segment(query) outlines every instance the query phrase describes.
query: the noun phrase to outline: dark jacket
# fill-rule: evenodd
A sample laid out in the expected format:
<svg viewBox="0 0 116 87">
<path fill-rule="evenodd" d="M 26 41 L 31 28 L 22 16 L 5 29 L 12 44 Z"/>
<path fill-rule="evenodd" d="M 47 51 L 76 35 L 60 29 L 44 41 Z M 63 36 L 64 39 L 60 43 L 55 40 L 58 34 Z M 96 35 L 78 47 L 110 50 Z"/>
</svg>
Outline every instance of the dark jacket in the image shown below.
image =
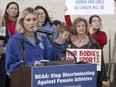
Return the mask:
<svg viewBox="0 0 116 87">
<path fill-rule="evenodd" d="M 71 48 L 78 48 L 78 49 L 101 49 L 100 46 L 98 43 L 94 38 L 89 35 L 88 37 L 89 37 L 89 41 L 86 46 L 83 47 L 81 48 L 80 46 L 79 48 L 75 46 L 71 41 Z M 104 68 L 103 65 L 104 65 L 104 61 L 103 61 L 103 58 L 101 58 L 101 71 L 97 71 L 97 87 L 102 87 L 102 80 L 103 80 L 103 68 Z M 103 57 L 103 56 L 102 57 Z"/>
</svg>

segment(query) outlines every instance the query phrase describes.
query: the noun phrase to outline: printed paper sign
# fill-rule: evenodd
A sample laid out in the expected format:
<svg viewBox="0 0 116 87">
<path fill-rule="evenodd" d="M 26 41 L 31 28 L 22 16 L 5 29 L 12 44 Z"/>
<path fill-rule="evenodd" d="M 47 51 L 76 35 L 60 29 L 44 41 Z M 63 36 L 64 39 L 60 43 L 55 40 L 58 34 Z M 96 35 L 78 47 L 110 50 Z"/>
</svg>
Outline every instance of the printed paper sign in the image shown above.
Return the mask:
<svg viewBox="0 0 116 87">
<path fill-rule="evenodd" d="M 78 14 L 79 15 L 94 14 L 114 14 L 114 0 L 66 0 L 66 6 L 68 10 L 67 9 L 66 14 L 70 15 L 74 15 Z"/>
<path fill-rule="evenodd" d="M 101 49 L 66 49 L 70 51 L 75 55 L 77 62 L 81 62 L 80 61 L 94 64 L 97 64 L 97 71 L 101 71 Z M 68 52 L 66 52 L 66 60 L 74 60 L 74 56 Z"/>
<path fill-rule="evenodd" d="M 6 28 L 4 27 L 0 27 L 0 36 L 1 36 L 5 37 L 6 35 Z"/>
</svg>

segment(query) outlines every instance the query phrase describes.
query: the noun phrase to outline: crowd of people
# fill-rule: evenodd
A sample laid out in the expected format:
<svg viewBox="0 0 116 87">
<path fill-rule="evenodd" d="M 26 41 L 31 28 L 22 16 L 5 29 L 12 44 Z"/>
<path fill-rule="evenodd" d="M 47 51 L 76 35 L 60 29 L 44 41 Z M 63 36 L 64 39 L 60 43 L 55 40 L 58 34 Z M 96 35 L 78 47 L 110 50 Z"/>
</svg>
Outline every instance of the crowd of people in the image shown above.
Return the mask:
<svg viewBox="0 0 116 87">
<path fill-rule="evenodd" d="M 47 11 L 44 7 L 39 5 L 34 8 L 30 7 L 25 8 L 19 15 L 19 8 L 20 10 L 18 3 L 14 2 L 11 2 L 7 4 L 4 15 L 3 14 L 1 26 L 5 26 L 5 30 L 6 36 L 0 36 L 0 39 L 3 40 L 3 46 L 6 48 L 5 53 L 6 57 L 5 58 L 5 66 L 7 77 L 7 79 L 10 79 L 6 81 L 10 83 L 10 81 L 11 73 L 17 68 L 21 66 L 22 64 L 22 56 L 26 57 L 23 61 L 25 64 L 33 66 L 39 66 L 41 60 L 57 61 L 58 60 L 66 60 L 66 51 L 59 49 L 52 44 L 54 44 L 65 49 L 69 48 L 84 49 L 100 49 L 102 50 L 101 67 L 101 71 L 97 71 L 97 86 L 95 87 L 102 87 L 102 81 L 107 79 L 104 63 L 103 49 L 104 47 L 107 43 L 107 36 L 105 32 L 101 30 L 102 28 L 102 22 L 101 18 L 97 15 L 93 15 L 89 18 L 88 22 L 85 18 L 80 17 L 76 18 L 72 23 L 71 20 L 70 15 L 65 15 L 65 22 L 63 22 L 59 20 L 51 20 L 49 15 Z M 53 32 L 53 35 L 49 35 L 49 40 L 45 33 L 34 32 L 33 30 L 35 27 L 49 31 Z M 24 55 L 22 55 L 21 50 L 21 46 L 23 47 L 25 51 Z M 7 86 L 8 87 L 8 85 L 10 85 L 9 83 Z M 23 44 L 21 42 L 22 40 Z"/>
</svg>

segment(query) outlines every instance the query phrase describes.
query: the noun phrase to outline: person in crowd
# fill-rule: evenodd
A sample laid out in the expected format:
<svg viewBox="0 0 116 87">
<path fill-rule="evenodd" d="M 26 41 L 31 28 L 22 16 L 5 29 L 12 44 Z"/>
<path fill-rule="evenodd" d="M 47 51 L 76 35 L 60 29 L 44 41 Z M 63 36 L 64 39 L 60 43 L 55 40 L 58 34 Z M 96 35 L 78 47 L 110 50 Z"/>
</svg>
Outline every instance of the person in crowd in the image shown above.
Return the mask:
<svg viewBox="0 0 116 87">
<path fill-rule="evenodd" d="M 102 52 L 104 47 L 107 43 L 107 37 L 105 32 L 101 30 L 102 26 L 101 19 L 98 15 L 92 15 L 89 19 L 90 28 L 91 30 L 90 31 L 92 32 L 89 32 L 92 37 L 97 40 L 102 50 Z"/>
<path fill-rule="evenodd" d="M 58 30 L 58 34 L 59 36 L 63 34 L 69 36 L 69 27 L 63 22 L 62 21 L 59 25 Z"/>
<path fill-rule="evenodd" d="M 17 19 L 19 15 L 19 7 L 18 3 L 17 3 L 13 1 L 11 2 L 9 2 L 6 6 L 4 14 L 2 18 L 1 19 L 1 28 L 3 32 L 1 36 L 0 34 L 0 40 L 3 42 L 2 45 L 4 47 L 4 51 L 6 51 L 6 44 L 7 44 L 10 37 L 16 33 L 15 30 Z M 10 82 L 8 77 L 6 74 L 6 78 L 5 87 L 9 87 L 9 82 Z"/>
<path fill-rule="evenodd" d="M 105 32 L 101 30 L 102 26 L 101 19 L 98 15 L 92 15 L 89 19 L 90 28 L 89 32 L 90 31 L 89 33 L 99 44 L 102 51 L 103 54 L 103 49 L 104 47 L 107 43 L 107 36 Z M 107 81 L 107 77 L 105 67 L 103 63 L 102 68 L 103 70 L 104 68 L 103 72 L 104 70 L 103 76 L 103 80 L 106 81 Z M 103 59 L 104 61 L 104 57 L 103 55 Z"/>
<path fill-rule="evenodd" d="M 2 20 L 3 26 L 7 26 L 6 27 L 9 31 L 11 35 L 11 36 L 15 34 L 16 32 L 15 33 L 16 22 L 19 15 L 19 7 L 18 3 L 14 2 L 11 2 L 7 4 L 3 18 L 3 22 Z"/>
<path fill-rule="evenodd" d="M 100 49 L 100 47 L 97 41 L 89 35 L 88 34 L 88 23 L 86 19 L 79 17 L 80 18 L 76 18 L 73 23 L 72 26 L 72 31 L 74 35 L 74 36 L 71 37 L 71 42 L 70 40 L 71 48 L 84 49 Z M 97 71 L 97 87 L 102 87 L 102 71 Z M 103 61 L 102 59 L 101 63 Z"/>
<path fill-rule="evenodd" d="M 35 9 L 37 11 L 38 15 L 38 27 L 39 27 L 46 30 L 54 32 L 53 33 L 53 35 L 50 35 L 50 39 L 53 40 L 57 38 L 58 38 L 58 36 L 57 27 L 54 25 L 52 23 L 48 14 L 47 10 L 42 6 L 36 6 Z M 48 40 L 48 42 L 49 42 L 49 41 Z"/>
<path fill-rule="evenodd" d="M 59 20 L 53 20 L 52 23 L 53 24 L 58 28 L 59 26 L 62 22 Z"/>
<path fill-rule="evenodd" d="M 68 26 L 63 22 L 61 22 L 58 26 L 58 35 L 61 36 L 67 36 L 68 37 L 64 43 L 63 44 L 61 48 L 62 48 L 61 51 L 61 55 L 59 56 L 60 58 L 58 59 L 65 60 L 66 58 L 65 59 L 66 56 L 66 49 L 71 46 L 70 45 L 69 42 L 70 44 L 69 40 L 70 41 L 71 34 L 69 30 L 70 30 Z M 65 50 L 62 50 L 63 49 Z"/>
<path fill-rule="evenodd" d="M 6 36 L 4 37 L 3 38 L 5 42 L 5 45 L 7 43 L 9 38 L 16 33 L 15 30 L 17 19 L 19 15 L 19 7 L 18 3 L 14 2 L 9 2 L 6 7 L 5 10 L 5 12 L 2 19 L 2 26 L 5 27 L 6 32 Z"/>
<path fill-rule="evenodd" d="M 60 51 L 55 47 L 51 45 L 50 47 L 49 47 L 45 36 L 44 36 L 39 33 L 33 31 L 33 28 L 36 27 L 37 27 L 38 21 L 38 16 L 36 12 L 33 8 L 29 7 L 24 10 L 23 11 L 20 16 L 17 22 L 16 32 L 18 32 L 10 38 L 7 45 L 6 50 L 6 70 L 8 75 L 10 76 L 13 70 L 14 70 L 19 67 L 24 63 L 20 62 L 22 61 L 22 57 L 23 57 L 25 61 L 24 61 L 25 63 L 23 64 L 35 66 L 39 65 L 41 60 L 47 60 L 51 61 L 58 60 L 58 56 L 60 53 Z M 56 39 L 55 39 L 53 43 L 59 46 L 63 44 L 67 37 L 66 35 L 65 37 L 61 35 Z M 24 52 L 25 53 L 20 53 L 22 52 L 23 49 Z M 20 48 L 24 48 L 22 49 Z"/>
<path fill-rule="evenodd" d="M 1 24 L 2 26 L 1 18 L 2 20 L 1 13 L 0 15 L 0 87 L 5 87 L 5 83 L 6 79 L 5 80 L 6 76 L 5 67 L 5 61 L 4 63 L 5 57 L 5 47 L 3 46 L 4 42 L 1 38 L 2 34 L 3 36 L 2 32 L 3 34 L 2 29 Z M 0 10 L 0 12 L 1 12 L 1 11 Z"/>
<path fill-rule="evenodd" d="M 15 2 L 9 2 L 6 7 L 4 15 L 2 19 L 2 26 L 5 26 L 6 28 L 7 36 L 8 38 L 16 33 L 15 30 L 17 19 L 19 15 L 19 5 Z"/>
<path fill-rule="evenodd" d="M 89 18 L 90 30 L 91 28 L 90 32 L 87 32 L 96 40 L 97 40 L 103 52 L 104 45 L 105 46 L 107 43 L 107 37 L 105 32 L 103 31 L 101 31 L 101 26 L 102 28 L 101 22 L 101 18 L 97 15 L 93 15 Z M 70 17 L 70 15 L 66 15 L 65 18 L 66 24 L 71 27 L 70 25 L 72 24 Z"/>
</svg>

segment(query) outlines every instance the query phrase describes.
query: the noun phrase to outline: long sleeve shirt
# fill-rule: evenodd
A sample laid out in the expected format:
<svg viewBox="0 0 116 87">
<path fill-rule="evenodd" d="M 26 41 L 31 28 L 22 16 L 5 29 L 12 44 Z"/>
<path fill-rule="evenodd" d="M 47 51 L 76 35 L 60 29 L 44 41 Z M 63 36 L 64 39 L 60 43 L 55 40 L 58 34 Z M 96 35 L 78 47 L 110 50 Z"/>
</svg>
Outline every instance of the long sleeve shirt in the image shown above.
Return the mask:
<svg viewBox="0 0 116 87">
<path fill-rule="evenodd" d="M 98 41 L 99 44 L 102 50 L 103 50 L 104 47 L 107 43 L 107 37 L 105 32 L 101 31 L 98 33 L 92 33 L 92 35 L 91 36 Z"/>
</svg>

